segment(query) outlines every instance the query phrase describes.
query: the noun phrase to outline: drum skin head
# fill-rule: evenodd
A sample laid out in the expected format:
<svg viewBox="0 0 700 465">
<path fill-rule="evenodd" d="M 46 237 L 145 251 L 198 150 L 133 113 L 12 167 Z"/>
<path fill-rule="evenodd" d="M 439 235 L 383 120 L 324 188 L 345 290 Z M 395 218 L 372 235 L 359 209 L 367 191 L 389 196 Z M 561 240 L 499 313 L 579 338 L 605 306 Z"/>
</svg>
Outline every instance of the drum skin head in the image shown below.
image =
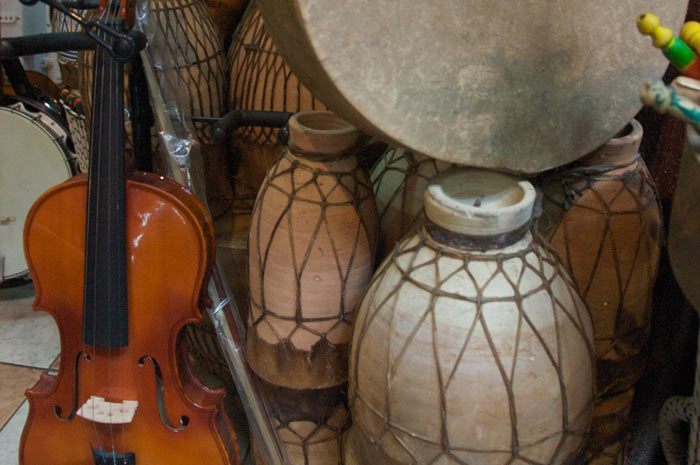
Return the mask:
<svg viewBox="0 0 700 465">
<path fill-rule="evenodd" d="M 57 134 L 50 128 L 50 122 L 43 123 L 41 115 L 2 106 L 0 110 L 0 130 L 2 141 L 0 145 L 0 217 L 15 217 L 13 222 L 0 222 L 0 256 L 4 257 L 4 276 L 0 274 L 0 280 L 23 276 L 27 271 L 23 247 L 23 232 L 25 219 L 34 201 L 48 189 L 68 179 L 71 175 L 71 169 L 66 157 L 66 149 L 59 143 Z"/>
<path fill-rule="evenodd" d="M 537 0 L 523 1 L 475 0 L 391 0 L 258 0 L 260 9 L 273 39 L 296 75 L 330 109 L 362 129 L 386 141 L 440 159 L 465 165 L 534 173 L 573 161 L 603 144 L 627 124 L 641 107 L 637 89 L 646 81 L 662 76 L 669 61 L 636 29 L 636 16 L 649 11 L 658 15 L 663 25 L 678 32 L 689 3 L 685 0 L 654 1 L 650 0 Z"/>
</svg>

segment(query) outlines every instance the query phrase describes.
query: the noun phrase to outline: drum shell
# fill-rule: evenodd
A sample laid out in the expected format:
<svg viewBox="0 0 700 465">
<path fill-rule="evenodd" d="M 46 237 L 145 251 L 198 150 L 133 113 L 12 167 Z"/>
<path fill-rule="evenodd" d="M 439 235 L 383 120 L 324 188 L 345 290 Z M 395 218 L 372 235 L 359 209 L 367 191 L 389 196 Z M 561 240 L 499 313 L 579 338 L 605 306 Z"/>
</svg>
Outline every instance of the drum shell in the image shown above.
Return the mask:
<svg viewBox="0 0 700 465">
<path fill-rule="evenodd" d="M 376 208 L 368 175 L 358 167 L 357 158 L 351 154 L 330 162 L 314 161 L 287 150 L 271 169 L 257 197 L 249 235 L 249 250 L 250 314 L 248 320 L 247 355 L 251 368 L 268 383 L 295 389 L 315 389 L 335 386 L 347 381 L 347 355 L 355 309 L 367 286 L 372 273 L 377 227 Z"/>
<path fill-rule="evenodd" d="M 564 268 L 539 237 L 527 233 L 513 245 L 472 252 L 437 242 L 422 228 L 402 240 L 379 268 L 357 314 L 350 363 L 350 402 L 353 424 L 345 447 L 346 460 L 355 456 L 356 463 L 406 464 L 429 463 L 435 456 L 453 454 L 466 463 L 508 463 L 515 456 L 527 457 L 535 463 L 574 464 L 582 451 L 590 419 L 594 386 L 593 335 L 590 317 Z M 516 274 L 530 263 L 543 272 L 513 279 L 516 291 L 501 274 Z M 550 365 L 542 363 L 548 347 L 564 356 Z M 543 301 L 530 300 L 528 290 L 544 285 Z M 517 316 L 520 311 L 533 317 L 526 323 L 533 333 L 525 334 Z M 547 316 L 535 317 L 536 308 L 548 308 Z M 523 445 L 513 444 L 512 428 L 517 428 L 517 438 Z"/>
<path fill-rule="evenodd" d="M 347 402 L 347 384 L 331 388 L 318 390 L 301 390 L 287 389 L 261 382 L 260 386 L 271 412 L 273 422 L 286 449 L 291 465 L 339 465 L 343 463 L 341 457 L 342 451 L 341 446 L 343 433 L 347 430 L 351 422 Z M 253 440 L 253 454 L 256 465 L 267 465 L 258 453 Z"/>
<path fill-rule="evenodd" d="M 178 80 L 176 85 L 188 92 L 187 111 L 190 116 L 198 116 L 221 117 L 225 112 L 224 92 L 225 86 L 225 54 L 213 20 L 203 0 L 159 0 L 149 3 L 149 16 L 153 22 L 152 27 L 157 28 L 164 37 L 164 61 L 161 65 L 165 73 L 174 70 Z M 81 92 L 84 102 L 83 106 L 89 127 L 92 102 L 92 71 L 94 51 L 80 52 L 79 59 L 81 79 Z M 214 166 L 221 166 L 219 159 L 224 157 L 222 153 L 218 152 L 211 139 L 208 124 L 199 122 L 194 124 L 197 136 L 202 145 L 205 159 L 210 157 Z M 125 73 L 125 105 L 129 105 L 128 80 Z M 130 127 L 126 131 L 130 139 Z M 212 182 L 218 186 L 219 182 Z"/>
<path fill-rule="evenodd" d="M 297 79 L 291 72 L 268 35 L 255 0 L 251 0 L 233 35 L 228 52 L 229 78 L 228 105 L 230 109 L 259 110 L 297 112 L 324 108 Z M 277 141 L 277 130 L 272 128 L 248 127 L 236 130 L 231 137 L 231 155 L 228 166 L 232 178 L 233 195 L 224 214 L 216 218 L 219 255 L 225 264 L 224 270 L 230 283 L 235 283 L 234 288 L 241 289 L 243 299 L 238 302 L 243 315 L 247 318 L 248 304 L 247 240 L 253 203 L 267 173 L 285 147 Z"/>
<path fill-rule="evenodd" d="M 454 164 L 435 159 L 400 148 L 390 147 L 384 153 L 373 167 L 370 175 L 374 190 L 378 208 L 380 228 L 380 239 L 378 249 L 378 258 L 382 259 L 389 254 L 395 245 L 407 234 L 422 223 L 425 218 L 424 209 L 424 192 L 429 182 L 434 176 L 455 166 Z"/>
<path fill-rule="evenodd" d="M 655 185 L 638 151 L 642 136 L 641 124 L 633 120 L 624 135 L 612 139 L 595 152 L 576 163 L 540 177 L 539 184 L 543 192 L 543 213 L 538 222 L 538 228 L 557 252 L 572 275 L 593 316 L 596 338 L 597 398 L 594 413 L 591 453 L 595 454 L 624 435 L 628 427 L 628 417 L 620 413 L 610 420 L 611 405 L 618 403 L 616 410 L 629 413 L 634 387 L 644 371 L 646 364 L 647 342 L 650 330 L 652 294 L 658 268 L 663 237 L 661 210 Z"/>
<path fill-rule="evenodd" d="M 257 0 L 252 0 L 233 36 L 228 53 L 230 68 L 229 108 L 233 109 L 296 112 L 315 110 L 324 110 L 325 106 L 310 93 L 292 72 L 278 51 L 270 36 L 257 6 Z M 277 130 L 273 128 L 253 127 L 238 128 L 233 135 L 233 152 L 238 164 L 235 179 L 236 194 L 243 195 L 250 193 L 256 194 L 268 170 L 279 156 L 283 147 L 277 140 Z"/>
<path fill-rule="evenodd" d="M 7 107 L 0 107 L 0 115 L 4 116 L 0 129 L 8 132 L 0 152 L 0 184 L 2 191 L 0 198 L 0 216 L 14 217 L 13 221 L 0 222 L 0 255 L 5 257 L 3 265 L 0 269 L 0 282 L 11 279 L 29 276 L 23 250 L 23 236 L 24 222 L 34 200 L 50 188 L 68 179 L 75 173 L 74 156 L 67 146 L 68 133 L 56 120 L 41 112 L 27 110 L 24 103 L 17 103 Z"/>
</svg>

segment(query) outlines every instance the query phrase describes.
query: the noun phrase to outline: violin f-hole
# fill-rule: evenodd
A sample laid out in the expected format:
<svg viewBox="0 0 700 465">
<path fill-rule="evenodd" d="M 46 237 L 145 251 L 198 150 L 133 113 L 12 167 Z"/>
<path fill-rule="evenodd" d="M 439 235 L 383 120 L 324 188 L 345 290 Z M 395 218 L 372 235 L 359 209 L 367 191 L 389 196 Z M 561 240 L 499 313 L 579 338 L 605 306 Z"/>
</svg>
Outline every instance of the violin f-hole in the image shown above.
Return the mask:
<svg viewBox="0 0 700 465">
<path fill-rule="evenodd" d="M 67 422 L 71 421 L 75 416 L 78 408 L 79 392 L 79 380 L 80 360 L 83 353 L 82 351 L 77 353 L 74 363 L 74 369 L 73 392 L 74 393 L 73 400 L 73 404 L 70 412 L 67 417 L 62 417 L 62 407 L 55 405 L 53 410 L 55 415 L 61 420 Z M 86 358 L 89 362 L 89 357 L 86 353 Z"/>
<path fill-rule="evenodd" d="M 140 358 L 138 363 L 142 368 L 144 365 L 146 360 L 150 360 L 153 364 L 155 379 L 155 383 L 157 406 L 158 412 L 162 422 L 170 429 L 175 432 L 184 430 L 189 425 L 189 417 L 185 415 L 180 416 L 180 426 L 178 427 L 174 426 L 169 420 L 166 409 L 165 404 L 162 375 L 158 362 L 151 356 L 146 355 Z"/>
</svg>

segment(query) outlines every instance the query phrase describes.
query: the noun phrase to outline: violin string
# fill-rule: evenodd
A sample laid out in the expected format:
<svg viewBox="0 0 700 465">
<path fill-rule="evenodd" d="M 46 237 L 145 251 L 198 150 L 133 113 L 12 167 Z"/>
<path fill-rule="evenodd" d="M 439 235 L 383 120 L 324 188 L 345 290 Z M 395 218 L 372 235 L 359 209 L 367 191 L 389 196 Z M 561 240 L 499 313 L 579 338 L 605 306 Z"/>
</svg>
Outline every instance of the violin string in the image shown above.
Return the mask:
<svg viewBox="0 0 700 465">
<path fill-rule="evenodd" d="M 100 69 L 100 90 L 99 88 L 102 112 L 111 107 L 104 104 L 107 96 L 105 95 L 106 75 L 110 75 L 111 77 L 112 60 L 106 50 L 100 48 L 100 53 L 102 57 Z M 111 116 L 105 120 L 104 115 L 100 115 L 100 121 L 102 122 L 99 129 L 101 134 L 99 146 L 98 146 L 100 157 L 99 155 L 100 164 L 107 163 L 108 175 L 111 163 L 109 159 L 105 160 L 103 143 L 104 145 L 104 136 L 103 132 L 105 128 L 103 126 L 106 120 L 108 133 L 112 125 L 108 123 L 111 121 Z M 110 0 L 102 11 L 100 20 L 103 22 L 111 18 L 112 0 Z M 94 357 L 93 364 L 93 393 L 97 385 L 96 375 L 98 366 L 97 365 L 98 357 Z M 100 452 L 104 461 L 106 461 L 105 452 L 110 453 L 106 450 L 98 433 L 98 437 Z M 97 343 L 96 334 L 97 322 L 93 321 L 93 343 Z M 103 190 L 105 186 L 105 182 L 101 182 L 103 188 L 98 190 L 98 199 L 104 194 Z M 109 40 L 109 35 L 104 31 L 102 31 L 102 36 L 104 40 Z M 110 340 L 111 336 L 109 326 L 108 329 L 108 342 L 107 347 L 109 352 Z M 107 238 L 111 237 L 109 224 L 108 222 L 107 233 Z M 95 278 L 95 283 L 97 283 L 97 267 L 94 268 Z M 107 185 L 107 200 L 109 201 L 109 194 L 110 192 L 109 185 Z M 111 290 L 108 284 L 108 297 L 107 302 L 111 302 L 109 295 Z M 108 325 L 109 323 L 109 315 L 111 307 L 108 303 Z M 97 312 L 93 311 L 93 318 L 97 319 Z M 97 427 L 96 422 L 92 421 L 96 431 L 97 433 Z M 103 215 L 106 213 L 110 216 L 107 212 L 101 211 L 103 212 L 97 214 Z M 98 201 L 98 207 L 103 204 L 102 202 Z M 110 249 L 109 244 L 107 249 L 108 255 Z M 112 453 L 112 461 L 114 464 L 114 456 Z M 109 371 L 110 363 L 108 359 L 108 369 Z M 108 140 L 109 142 L 109 134 L 107 134 Z M 95 351 L 98 351 L 97 347 L 95 347 Z M 109 264 L 109 255 L 107 258 Z M 108 206 L 112 204 L 108 202 Z M 93 411 L 93 419 L 94 417 L 94 409 Z M 109 68 L 110 73 L 106 68 Z"/>
<path fill-rule="evenodd" d="M 86 391 L 80 387 L 85 385 L 84 380 L 86 376 L 86 370 L 90 367 L 87 360 L 92 360 L 92 385 L 91 392 L 93 392 L 96 384 L 95 375 L 95 357 L 90 357 L 87 348 L 85 337 L 83 337 L 82 352 L 79 363 L 85 367 L 80 370 L 79 394 L 79 403 L 81 407 L 86 405 Z M 98 165 L 90 168 L 90 175 L 88 179 L 88 204 L 87 209 L 88 215 L 92 210 L 94 200 L 99 204 L 99 184 L 94 180 L 100 169 L 100 159 L 91 155 L 90 163 Z M 87 274 L 85 280 L 90 278 L 91 282 L 86 282 L 84 286 L 92 286 L 92 295 L 96 295 L 96 279 L 95 270 L 92 261 L 86 261 L 85 266 L 94 273 L 91 276 Z M 93 130 L 91 134 L 91 151 L 100 150 L 97 146 L 99 130 L 96 123 L 98 119 L 93 119 Z M 102 460 L 106 463 L 100 438 L 94 419 L 94 408 L 92 414 L 92 427 Z M 91 306 L 86 299 L 83 304 L 83 320 L 85 325 L 88 317 L 92 316 L 93 343 L 95 339 L 95 316 L 93 311 L 91 316 L 85 310 Z M 98 74 L 94 73 L 92 87 L 94 99 L 102 99 L 102 93 L 98 91 L 96 78 Z M 86 238 L 86 247 L 90 246 L 89 239 L 94 230 L 88 220 L 87 225 L 88 236 Z M 98 65 L 99 46 L 94 53 L 94 63 Z M 87 420 L 81 416 L 80 420 L 87 434 Z M 94 446 L 88 435 L 88 443 L 92 452 Z M 103 35 L 98 29 L 97 34 Z M 88 254 L 86 249 L 86 259 Z"/>
<path fill-rule="evenodd" d="M 100 80 L 99 97 L 94 97 L 100 99 L 102 112 L 104 109 L 104 82 L 106 57 L 104 55 L 104 51 L 97 46 L 95 54 L 95 63 L 99 61 L 97 55 L 98 51 L 102 56 L 99 62 L 100 67 L 99 71 L 100 75 Z M 99 115 L 95 114 L 92 118 L 99 118 L 100 123 L 98 129 L 100 131 L 99 138 L 99 143 L 97 149 L 100 156 L 97 156 L 99 169 L 95 171 L 99 177 L 104 161 L 102 146 L 104 140 L 102 123 L 105 120 Z M 94 349 L 94 353 L 92 365 L 93 367 L 92 391 L 95 392 L 97 384 L 96 376 L 98 367 L 97 347 L 93 345 Z M 97 426 L 94 415 L 95 410 L 93 408 L 93 423 L 103 461 L 105 461 L 105 452 L 102 440 L 97 430 Z M 101 200 L 103 194 L 104 182 L 97 184 L 97 215 L 99 215 Z M 95 345 L 97 341 L 96 329 L 97 327 L 97 309 L 93 308 L 92 314 L 93 318 L 93 335 L 92 341 Z M 97 295 L 97 286 L 98 274 L 97 265 L 93 269 L 94 276 L 93 277 L 94 287 L 93 300 L 95 300 Z M 101 13 L 101 21 L 103 21 L 108 7 Z M 101 30 L 101 36 L 106 38 L 105 32 Z M 93 73 L 96 79 L 97 73 Z M 98 233 L 95 229 L 94 234 Z"/>
<path fill-rule="evenodd" d="M 108 60 L 110 64 L 107 92 L 111 92 L 112 96 L 109 107 L 109 123 L 119 121 L 119 117 L 115 113 L 120 107 L 117 97 L 122 89 L 116 89 L 115 75 L 119 68 L 114 57 L 110 56 Z M 114 283 L 111 279 L 108 284 L 108 350 L 108 386 L 112 386 L 113 381 L 112 374 L 112 353 L 114 349 L 111 342 L 112 330 L 112 305 L 114 301 Z M 113 139 L 116 124 L 108 124 L 108 152 L 110 156 L 108 167 L 108 179 L 113 179 L 115 166 Z M 117 23 L 113 21 L 118 15 L 115 11 L 115 4 L 120 0 L 110 0 L 109 5 L 110 27 L 114 27 Z M 110 440 L 112 453 L 112 462 L 116 464 L 115 444 L 113 426 L 112 421 L 109 421 Z M 108 215 L 108 238 L 112 238 L 114 224 L 113 226 L 112 222 L 113 216 L 110 211 Z M 114 189 L 110 187 L 108 194 L 108 203 L 110 209 L 115 207 L 115 198 L 113 198 Z M 108 263 L 113 263 L 113 259 L 112 255 L 113 249 L 111 246 L 107 248 L 109 254 Z M 112 417 L 112 403 L 109 404 L 110 420 Z M 110 43 L 114 45 L 114 38 Z"/>
</svg>

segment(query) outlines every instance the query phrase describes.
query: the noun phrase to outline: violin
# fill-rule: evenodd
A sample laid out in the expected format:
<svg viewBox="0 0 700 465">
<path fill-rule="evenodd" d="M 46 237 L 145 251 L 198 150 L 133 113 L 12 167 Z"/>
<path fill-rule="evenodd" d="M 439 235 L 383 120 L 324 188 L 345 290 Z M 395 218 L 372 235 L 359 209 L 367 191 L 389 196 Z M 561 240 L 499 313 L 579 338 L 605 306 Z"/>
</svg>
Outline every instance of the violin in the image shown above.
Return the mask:
<svg viewBox="0 0 700 465">
<path fill-rule="evenodd" d="M 25 222 L 24 239 L 25 254 L 36 292 L 34 309 L 50 313 L 58 325 L 61 344 L 60 367 L 57 375 L 43 374 L 37 384 L 26 392 L 30 410 L 20 442 L 19 465 L 239 465 L 240 459 L 237 438 L 222 408 L 224 390 L 211 390 L 199 382 L 189 364 L 182 327 L 201 320 L 201 308 L 206 303 L 205 284 L 214 264 L 215 242 L 213 223 L 204 206 L 193 194 L 174 182 L 154 174 L 131 172 L 127 177 L 124 160 L 123 62 L 113 57 L 115 50 L 123 48 L 107 27 L 123 35 L 126 6 L 124 2 L 119 5 L 102 5 L 99 38 L 114 48 L 96 47 L 89 176 L 79 175 L 47 191 L 34 203 Z"/>
</svg>

